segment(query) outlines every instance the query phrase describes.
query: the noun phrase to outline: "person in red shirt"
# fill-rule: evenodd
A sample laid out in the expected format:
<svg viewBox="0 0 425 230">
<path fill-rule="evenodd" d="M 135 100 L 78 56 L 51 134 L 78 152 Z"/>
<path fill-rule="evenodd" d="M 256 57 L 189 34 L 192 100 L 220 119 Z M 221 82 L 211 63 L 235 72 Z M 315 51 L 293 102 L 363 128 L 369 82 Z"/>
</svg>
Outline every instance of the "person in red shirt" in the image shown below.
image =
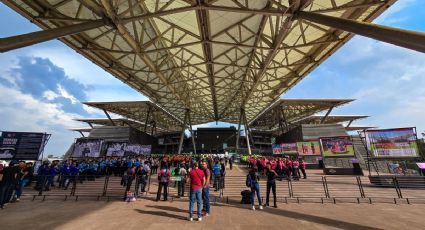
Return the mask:
<svg viewBox="0 0 425 230">
<path fill-rule="evenodd" d="M 193 211 L 195 200 L 196 198 L 197 204 L 197 213 L 198 221 L 202 221 L 202 189 L 205 185 L 206 187 L 206 182 L 204 172 L 200 169 L 198 168 L 198 164 L 196 161 L 193 165 L 193 169 L 190 171 L 188 179 L 188 184 L 190 181 L 191 190 L 190 194 L 189 209 L 189 221 L 193 221 L 192 214 L 193 216 Z"/>
</svg>

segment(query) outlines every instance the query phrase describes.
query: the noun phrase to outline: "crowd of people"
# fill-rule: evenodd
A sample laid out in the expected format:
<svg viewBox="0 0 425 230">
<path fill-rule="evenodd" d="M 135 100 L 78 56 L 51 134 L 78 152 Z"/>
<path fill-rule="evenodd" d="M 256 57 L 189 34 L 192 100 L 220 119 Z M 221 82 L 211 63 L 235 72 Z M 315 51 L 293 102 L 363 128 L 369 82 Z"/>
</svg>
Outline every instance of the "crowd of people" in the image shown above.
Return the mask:
<svg viewBox="0 0 425 230">
<path fill-rule="evenodd" d="M 210 155 L 209 157 L 175 156 L 146 157 L 142 156 L 112 157 L 108 157 L 97 159 L 71 159 L 60 161 L 45 161 L 40 164 L 22 161 L 11 161 L 8 166 L 0 169 L 1 182 L 0 183 L 0 207 L 2 208 L 10 202 L 14 202 L 19 201 L 24 188 L 35 182 L 34 188 L 40 192 L 47 191 L 53 188 L 66 190 L 70 187 L 75 189 L 76 183 L 82 183 L 85 181 L 92 181 L 99 177 L 106 176 L 122 176 L 121 185 L 125 187 L 124 199 L 126 199 L 127 193 L 135 185 L 137 195 L 145 193 L 150 174 L 158 174 L 159 187 L 158 185 L 157 201 L 163 192 L 164 200 L 168 199 L 168 185 L 172 176 L 178 189 L 178 197 L 185 196 L 185 186 L 191 171 L 195 163 L 200 163 L 201 158 L 205 160 L 204 166 L 213 173 L 210 177 L 215 182 L 213 187 L 218 191 L 224 187 L 225 164 L 233 161 L 228 159 L 219 161 L 217 157 Z M 209 190 L 203 190 L 205 198 L 205 191 L 208 198 Z"/>
<path fill-rule="evenodd" d="M 222 158 L 212 155 L 194 157 L 190 156 L 172 156 L 150 157 L 137 156 L 133 157 L 107 157 L 99 159 L 86 159 L 45 162 L 38 166 L 22 161 L 18 162 L 12 161 L 2 172 L 3 176 L 0 185 L 0 208 L 10 202 L 19 201 L 24 187 L 28 186 L 36 178 L 35 189 L 39 191 L 49 191 L 53 186 L 62 189 L 74 188 L 77 183 L 94 180 L 100 176 L 121 176 L 121 185 L 125 187 L 124 200 L 128 200 L 128 195 L 135 184 L 135 195 L 139 196 L 147 191 L 150 175 L 156 175 L 158 180 L 158 188 L 155 201 L 168 200 L 168 188 L 173 181 L 177 191 L 177 197 L 189 196 L 189 221 L 193 220 L 192 214 L 194 209 L 194 204 L 197 203 L 197 220 L 201 221 L 203 216 L 210 216 L 210 205 L 209 198 L 210 188 L 215 189 L 222 197 L 225 184 L 226 169 L 228 164 L 232 170 L 233 158 Z M 270 157 L 248 157 L 244 160 L 250 169 L 246 179 L 246 186 L 250 188 L 250 198 L 251 208 L 255 211 L 255 196 L 258 200 L 258 208 L 263 210 L 259 182 L 260 178 L 266 178 L 266 199 L 265 206 L 270 206 L 270 191 L 273 196 L 273 207 L 277 207 L 276 196 L 276 180 L 286 179 L 291 180 L 299 180 L 301 172 L 305 180 L 306 176 L 306 163 L 301 159 Z M 190 191 L 184 191 L 187 183 Z"/>
</svg>

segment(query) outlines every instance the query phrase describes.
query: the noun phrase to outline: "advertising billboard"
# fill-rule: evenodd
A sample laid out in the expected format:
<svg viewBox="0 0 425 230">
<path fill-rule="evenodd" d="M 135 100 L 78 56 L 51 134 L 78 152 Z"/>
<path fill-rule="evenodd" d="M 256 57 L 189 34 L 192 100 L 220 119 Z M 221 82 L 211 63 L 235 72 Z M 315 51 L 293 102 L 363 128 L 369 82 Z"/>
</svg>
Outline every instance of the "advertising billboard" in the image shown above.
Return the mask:
<svg viewBox="0 0 425 230">
<path fill-rule="evenodd" d="M 340 136 L 336 137 L 326 137 L 320 138 L 320 142 L 322 146 L 322 155 L 325 157 L 353 157 L 355 154 L 354 149 L 353 142 L 349 136 Z"/>
<path fill-rule="evenodd" d="M 415 128 L 399 128 L 395 129 L 368 130 L 366 130 L 366 138 L 368 145 L 368 147 L 373 157 L 381 158 L 392 157 L 418 157 L 419 153 L 417 143 L 417 139 L 416 135 Z"/>
<path fill-rule="evenodd" d="M 319 141 L 310 141 L 306 142 L 297 142 L 297 150 L 299 155 L 302 156 L 309 156 L 307 155 L 316 156 L 320 156 L 321 154 L 320 144 Z"/>
<path fill-rule="evenodd" d="M 29 160 L 38 160 L 40 153 L 42 152 L 48 137 L 51 134 L 40 133 L 18 132 L 2 132 L 0 140 L 0 159 L 4 159 Z"/>
<path fill-rule="evenodd" d="M 72 157 L 76 158 L 89 157 L 96 158 L 100 156 L 101 147 L 102 147 L 103 140 L 99 139 L 98 139 L 78 138 L 74 146 L 74 150 L 72 156 Z"/>
<path fill-rule="evenodd" d="M 108 145 L 106 155 L 112 157 L 119 157 L 124 156 L 126 143 L 120 142 L 115 142 L 113 143 L 108 143 Z"/>
<path fill-rule="evenodd" d="M 279 144 L 272 144 L 273 154 L 297 154 L 297 144 L 295 143 L 283 143 Z"/>
<path fill-rule="evenodd" d="M 116 156 L 125 156 L 144 155 L 150 155 L 151 153 L 151 145 L 147 145 L 133 144 L 122 142 L 111 142 L 113 143 L 109 143 L 107 148 L 106 155 L 111 157 Z"/>
</svg>

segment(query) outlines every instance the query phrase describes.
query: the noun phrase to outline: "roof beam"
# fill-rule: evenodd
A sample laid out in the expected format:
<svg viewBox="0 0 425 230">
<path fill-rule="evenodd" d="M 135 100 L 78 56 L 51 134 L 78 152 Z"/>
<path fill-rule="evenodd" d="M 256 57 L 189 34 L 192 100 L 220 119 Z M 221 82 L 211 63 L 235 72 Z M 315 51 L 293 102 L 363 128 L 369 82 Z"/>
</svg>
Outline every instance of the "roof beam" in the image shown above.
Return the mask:
<svg viewBox="0 0 425 230">
<path fill-rule="evenodd" d="M 289 10 L 290 14 L 289 15 L 282 24 L 281 28 L 273 41 L 272 49 L 261 64 L 261 69 L 254 77 L 254 81 L 252 85 L 247 92 L 241 105 L 241 107 L 245 107 L 245 104 L 249 101 L 255 90 L 261 81 L 264 76 L 266 71 L 267 71 L 268 67 L 272 62 L 279 50 L 279 47 L 285 38 L 291 30 L 292 24 L 295 19 L 296 19 L 293 14 L 303 9 L 307 6 L 313 1 L 309 0 L 289 0 L 290 8 L 286 9 L 287 10 L 282 13 L 286 14 Z"/>
<path fill-rule="evenodd" d="M 79 33 L 96 28 L 109 25 L 111 24 L 105 19 L 98 19 L 100 20 L 95 20 L 67 26 L 57 28 L 53 29 L 34 32 L 26 34 L 9 37 L 4 38 L 0 38 L 0 52 L 5 52 L 24 47 L 36 44 L 65 36 Z"/>
<path fill-rule="evenodd" d="M 342 30 L 374 39 L 384 42 L 410 49 L 420 52 L 425 53 L 425 33 L 397 28 L 390 27 L 371 23 L 363 22 L 347 19 L 334 17 L 326 15 L 315 13 L 301 11 L 297 13 L 298 18 L 306 20 L 333 28 Z"/>
<path fill-rule="evenodd" d="M 210 88 L 213 105 L 214 114 L 214 118 L 216 121 L 219 120 L 216 93 L 215 86 L 214 73 L 214 69 L 213 64 L 209 63 L 213 61 L 212 48 L 211 44 L 207 43 L 203 43 L 202 47 L 203 49 L 205 61 L 208 63 L 206 66 Z M 209 19 L 207 11 L 201 8 L 200 10 L 197 10 L 196 14 L 198 21 L 199 30 L 201 35 L 201 40 L 206 41 L 210 40 L 211 36 L 211 31 Z M 198 5 L 202 6 L 204 4 L 204 0 L 198 0 Z"/>
<path fill-rule="evenodd" d="M 244 93 L 240 91 L 242 90 L 248 74 L 249 72 L 249 68 L 248 68 L 247 68 L 244 75 L 239 88 L 237 91 L 230 99 L 226 104 L 223 111 L 221 112 L 220 117 L 223 117 L 226 113 L 229 108 L 234 101 L 237 96 L 242 93 Z M 267 16 L 265 14 L 262 19 L 258 30 L 256 36 L 254 43 L 254 47 L 257 47 L 261 39 L 261 35 L 264 29 L 267 20 Z M 247 67 L 250 66 L 254 58 L 256 50 L 256 48 L 254 48 L 251 52 L 250 58 L 247 64 Z M 270 7 L 270 3 L 267 3 L 266 8 Z M 239 107 L 242 108 L 244 107 Z"/>
<path fill-rule="evenodd" d="M 132 36 L 127 30 L 123 24 L 120 19 L 118 19 L 113 7 L 109 0 L 101 0 L 101 2 L 104 7 L 106 11 L 105 14 L 110 18 L 117 28 L 120 34 L 123 38 L 133 50 L 158 77 L 172 94 L 176 95 L 182 103 L 186 104 L 186 102 L 181 94 L 179 94 L 175 88 L 171 86 L 166 77 L 162 73 L 158 71 L 156 66 L 150 58 L 145 54 L 141 52 L 141 48 L 139 44 Z"/>
</svg>

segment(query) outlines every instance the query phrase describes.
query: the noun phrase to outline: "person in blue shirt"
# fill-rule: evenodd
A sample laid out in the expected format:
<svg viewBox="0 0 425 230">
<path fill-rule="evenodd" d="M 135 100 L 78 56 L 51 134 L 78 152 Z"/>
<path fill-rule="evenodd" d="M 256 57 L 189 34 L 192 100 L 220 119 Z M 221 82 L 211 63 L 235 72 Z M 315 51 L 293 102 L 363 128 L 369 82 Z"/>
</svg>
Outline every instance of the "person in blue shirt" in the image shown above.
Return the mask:
<svg viewBox="0 0 425 230">
<path fill-rule="evenodd" d="M 35 189 L 39 190 L 40 191 L 44 190 L 48 190 L 48 186 L 47 188 L 48 182 L 48 178 L 50 175 L 50 170 L 49 163 L 48 161 L 44 161 L 42 166 L 39 167 L 37 171 L 37 183 Z"/>
<path fill-rule="evenodd" d="M 127 168 L 132 168 L 133 166 L 133 160 L 129 158 L 127 161 Z"/>
<path fill-rule="evenodd" d="M 48 179 L 48 184 L 46 186 L 46 190 L 49 190 L 50 186 L 53 187 L 55 187 L 54 182 L 55 177 L 58 175 L 59 171 L 59 167 L 57 165 L 57 161 L 55 162 L 53 162 L 50 167 L 49 170 L 50 175 Z"/>
<path fill-rule="evenodd" d="M 70 174 L 68 182 L 66 184 L 64 189 L 67 190 L 69 186 L 69 185 L 72 181 L 74 183 L 76 181 L 76 177 L 77 177 L 80 171 L 79 170 L 78 166 L 77 166 L 76 162 L 73 162 L 71 166 L 69 168 Z"/>
</svg>

